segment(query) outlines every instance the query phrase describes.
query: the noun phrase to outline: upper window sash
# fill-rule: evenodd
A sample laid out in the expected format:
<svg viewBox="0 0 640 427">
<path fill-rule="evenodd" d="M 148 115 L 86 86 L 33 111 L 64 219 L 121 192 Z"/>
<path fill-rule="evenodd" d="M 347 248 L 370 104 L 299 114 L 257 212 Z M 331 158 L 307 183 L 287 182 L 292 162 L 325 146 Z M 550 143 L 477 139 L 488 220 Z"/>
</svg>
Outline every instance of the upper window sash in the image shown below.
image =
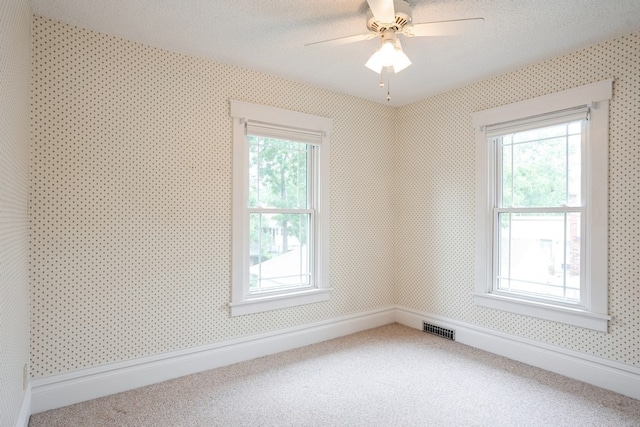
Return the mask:
<svg viewBox="0 0 640 427">
<path fill-rule="evenodd" d="M 572 206 L 583 206 L 588 196 L 585 190 L 586 160 L 586 139 L 588 117 L 590 113 L 590 108 L 586 106 L 578 109 L 582 111 L 577 115 L 567 111 L 548 114 L 548 121 L 544 121 L 540 115 L 535 122 L 527 120 L 512 122 L 509 128 L 502 126 L 498 136 L 487 136 L 487 142 L 491 154 L 488 168 L 496 174 L 491 178 L 494 184 L 490 193 L 492 208 L 546 208 L 557 207 L 564 208 Z M 540 204 L 522 205 L 515 202 L 516 189 L 514 180 L 513 158 L 509 156 L 510 162 L 505 162 L 503 157 L 505 148 L 511 148 L 509 155 L 513 156 L 513 147 L 526 146 L 527 144 L 560 139 L 565 139 L 566 180 L 564 189 L 565 201 L 547 205 Z M 569 175 L 571 166 L 570 157 L 570 137 L 580 135 L 579 149 L 580 153 L 580 188 L 578 197 L 572 201 L 570 195 Z M 546 128 L 556 128 L 556 133 L 550 134 L 543 139 L 514 141 L 513 136 L 523 132 Z M 504 178 L 510 174 L 511 187 L 507 187 L 505 193 Z M 485 128 L 486 134 L 496 129 L 492 125 Z M 578 133 L 572 125 L 580 124 L 580 130 Z M 511 137 L 509 143 L 504 142 L 504 137 Z M 563 133 L 558 133 L 558 128 L 564 128 Z M 505 203 L 505 198 L 510 199 L 510 203 Z M 575 139 L 573 143 L 575 148 Z"/>
</svg>

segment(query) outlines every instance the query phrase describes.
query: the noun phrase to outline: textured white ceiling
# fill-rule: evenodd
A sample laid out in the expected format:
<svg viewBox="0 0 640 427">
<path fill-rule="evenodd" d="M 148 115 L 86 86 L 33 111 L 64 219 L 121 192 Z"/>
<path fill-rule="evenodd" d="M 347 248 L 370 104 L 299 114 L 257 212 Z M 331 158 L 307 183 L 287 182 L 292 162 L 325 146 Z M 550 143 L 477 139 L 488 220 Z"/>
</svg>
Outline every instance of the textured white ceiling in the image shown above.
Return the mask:
<svg viewBox="0 0 640 427">
<path fill-rule="evenodd" d="M 205 57 L 387 104 L 386 91 L 378 86 L 379 77 L 363 65 L 379 44 L 376 40 L 338 46 L 306 48 L 304 44 L 322 40 L 364 33 L 367 5 L 365 0 L 45 0 L 31 0 L 34 14 L 149 45 L 194 56 Z M 436 94 L 640 29 L 640 0 L 408 0 L 413 7 L 413 23 L 480 17 L 485 19 L 484 31 L 474 36 L 402 38 L 403 48 L 414 64 L 391 78 L 391 105 L 400 106 Z"/>
</svg>

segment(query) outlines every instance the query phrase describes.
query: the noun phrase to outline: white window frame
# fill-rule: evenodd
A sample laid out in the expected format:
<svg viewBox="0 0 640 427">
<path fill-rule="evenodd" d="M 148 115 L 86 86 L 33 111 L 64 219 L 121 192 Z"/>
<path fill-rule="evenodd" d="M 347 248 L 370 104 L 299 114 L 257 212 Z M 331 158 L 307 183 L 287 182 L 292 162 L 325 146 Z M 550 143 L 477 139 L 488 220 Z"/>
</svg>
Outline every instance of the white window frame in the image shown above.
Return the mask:
<svg viewBox="0 0 640 427">
<path fill-rule="evenodd" d="M 475 130 L 476 220 L 475 271 L 473 299 L 476 305 L 572 325 L 604 332 L 608 331 L 608 321 L 612 318 L 608 314 L 608 157 L 609 101 L 612 97 L 613 80 L 606 80 L 576 88 L 512 104 L 474 113 L 472 119 Z M 590 113 L 587 129 L 587 143 L 583 156 L 584 174 L 586 181 L 584 255 L 586 276 L 583 283 L 586 288 L 580 306 L 573 307 L 550 300 L 544 301 L 529 299 L 515 295 L 506 295 L 493 292 L 494 245 L 493 214 L 495 199 L 495 158 L 486 134 L 486 127 L 538 116 L 587 105 Z"/>
<path fill-rule="evenodd" d="M 233 120 L 232 191 L 232 283 L 230 308 L 232 317 L 329 300 L 331 289 L 329 285 L 329 178 L 331 119 L 304 113 L 267 106 L 230 100 L 230 114 Z M 312 260 L 313 288 L 292 289 L 272 294 L 262 295 L 249 293 L 248 271 L 249 267 L 249 199 L 248 172 L 249 160 L 248 139 L 246 133 L 246 123 L 257 122 L 295 131 L 318 132 L 321 136 L 321 142 L 317 146 L 319 151 L 314 171 L 315 187 L 315 209 L 312 233 L 313 251 Z"/>
</svg>

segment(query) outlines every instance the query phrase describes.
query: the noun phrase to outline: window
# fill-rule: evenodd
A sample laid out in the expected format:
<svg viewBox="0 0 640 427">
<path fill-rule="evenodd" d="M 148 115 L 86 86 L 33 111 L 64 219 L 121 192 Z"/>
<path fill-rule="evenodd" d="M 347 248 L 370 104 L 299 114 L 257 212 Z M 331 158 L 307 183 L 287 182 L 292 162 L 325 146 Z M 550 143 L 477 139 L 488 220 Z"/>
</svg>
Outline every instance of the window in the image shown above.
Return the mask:
<svg viewBox="0 0 640 427">
<path fill-rule="evenodd" d="M 233 137 L 232 299 L 230 305 L 233 316 L 322 301 L 329 298 L 328 278 L 329 166 L 329 135 L 332 125 L 332 120 L 306 114 L 231 100 L 231 115 L 234 121 Z"/>
<path fill-rule="evenodd" d="M 607 305 L 608 102 L 612 94 L 612 81 L 604 81 L 555 94 L 472 114 L 476 131 L 476 268 L 474 300 L 477 305 L 541 318 L 606 332 L 608 324 Z"/>
</svg>

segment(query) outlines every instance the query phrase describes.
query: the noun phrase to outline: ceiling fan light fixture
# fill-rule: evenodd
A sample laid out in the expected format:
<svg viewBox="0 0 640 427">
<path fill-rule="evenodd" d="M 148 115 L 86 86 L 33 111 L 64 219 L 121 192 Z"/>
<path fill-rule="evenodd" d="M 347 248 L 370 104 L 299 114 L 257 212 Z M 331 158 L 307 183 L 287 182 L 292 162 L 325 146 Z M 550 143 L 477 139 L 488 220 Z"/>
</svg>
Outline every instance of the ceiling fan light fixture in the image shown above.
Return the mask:
<svg viewBox="0 0 640 427">
<path fill-rule="evenodd" d="M 382 70 L 383 67 L 392 67 L 394 72 L 397 73 L 402 70 L 411 65 L 411 61 L 402 50 L 399 40 L 392 38 L 385 38 L 380 47 L 368 60 L 365 65 L 366 67 L 379 74 Z"/>
<path fill-rule="evenodd" d="M 395 50 L 392 44 L 387 41 L 383 41 L 381 45 L 371 56 L 365 64 L 365 66 L 378 74 L 381 72 L 382 68 L 391 64 L 393 51 Z"/>
<path fill-rule="evenodd" d="M 396 40 L 395 52 L 395 56 L 393 64 L 394 72 L 397 73 L 411 65 L 412 63 L 408 57 L 403 51 L 399 40 Z"/>
</svg>

